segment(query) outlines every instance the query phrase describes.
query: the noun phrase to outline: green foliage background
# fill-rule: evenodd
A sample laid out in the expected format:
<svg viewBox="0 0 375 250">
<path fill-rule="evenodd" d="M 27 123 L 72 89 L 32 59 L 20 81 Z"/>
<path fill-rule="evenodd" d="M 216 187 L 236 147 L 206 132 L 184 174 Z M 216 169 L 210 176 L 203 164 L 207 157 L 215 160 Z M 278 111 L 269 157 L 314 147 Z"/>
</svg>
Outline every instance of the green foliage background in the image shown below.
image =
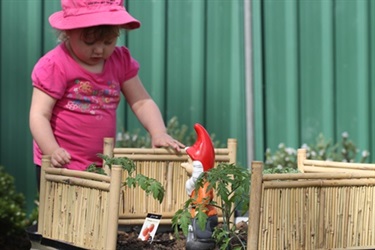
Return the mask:
<svg viewBox="0 0 375 250">
<path fill-rule="evenodd" d="M 26 215 L 25 208 L 25 198 L 23 194 L 16 192 L 14 181 L 14 177 L 6 172 L 4 167 L 0 166 L 0 227 L 0 237 L 7 237 L 13 235 L 23 235 L 25 228 L 35 222 L 36 218 L 36 214 L 33 212 L 28 216 Z"/>
</svg>

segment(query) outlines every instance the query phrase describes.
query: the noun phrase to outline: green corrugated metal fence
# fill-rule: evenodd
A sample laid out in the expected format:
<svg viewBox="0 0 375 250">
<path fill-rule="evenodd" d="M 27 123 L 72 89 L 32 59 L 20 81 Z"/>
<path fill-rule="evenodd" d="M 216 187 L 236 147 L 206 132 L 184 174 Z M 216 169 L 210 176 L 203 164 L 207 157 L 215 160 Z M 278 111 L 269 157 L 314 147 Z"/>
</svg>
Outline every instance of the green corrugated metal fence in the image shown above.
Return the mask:
<svg viewBox="0 0 375 250">
<path fill-rule="evenodd" d="M 374 157 L 375 140 L 373 111 L 375 95 L 374 81 L 375 29 L 374 25 L 375 11 L 375 2 L 371 0 L 262 0 L 253 0 L 253 11 L 254 88 L 255 116 L 255 149 L 257 158 L 261 156 L 265 147 L 276 148 L 279 143 L 283 142 L 290 146 L 297 147 L 306 142 L 311 144 L 320 132 L 327 138 L 331 138 L 335 141 L 340 140 L 342 132 L 348 132 L 350 137 L 361 150 L 368 149 Z"/>
<path fill-rule="evenodd" d="M 223 143 L 230 137 L 238 138 L 239 146 L 238 158 L 242 165 L 246 165 L 245 108 L 244 97 L 243 27 L 243 2 L 238 0 L 211 1 L 183 0 L 168 1 L 162 0 L 132 0 L 126 2 L 127 9 L 142 22 L 142 28 L 121 36 L 120 43 L 127 45 L 141 65 L 140 75 L 145 86 L 158 104 L 166 121 L 175 116 L 179 119 L 180 124 L 186 124 L 192 128 L 195 122 L 201 123 Z M 4 165 L 9 172 L 15 176 L 18 189 L 27 195 L 29 209 L 33 206 L 32 201 L 36 196 L 35 174 L 32 159 L 32 146 L 28 123 L 28 115 L 31 93 L 30 73 L 35 62 L 45 53 L 56 45 L 55 33 L 48 24 L 48 15 L 60 9 L 60 0 L 2 0 L 0 4 L 1 14 L 1 66 L 0 73 L 1 107 L 0 111 L 1 119 L 0 132 L 1 138 L 0 165 Z M 124 104 L 119 108 L 118 130 L 124 128 L 131 131 L 140 126 L 128 107 Z"/>
</svg>

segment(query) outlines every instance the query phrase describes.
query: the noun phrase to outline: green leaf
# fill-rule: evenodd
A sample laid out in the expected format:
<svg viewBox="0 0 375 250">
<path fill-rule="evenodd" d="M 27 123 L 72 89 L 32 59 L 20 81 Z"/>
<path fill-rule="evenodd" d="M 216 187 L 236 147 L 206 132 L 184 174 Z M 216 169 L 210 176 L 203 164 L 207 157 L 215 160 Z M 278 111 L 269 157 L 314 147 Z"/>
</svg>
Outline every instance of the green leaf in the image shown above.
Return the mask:
<svg viewBox="0 0 375 250">
<path fill-rule="evenodd" d="M 185 236 L 188 234 L 188 227 L 191 223 L 191 216 L 190 212 L 186 209 L 179 209 L 174 215 L 172 218 L 172 226 L 174 229 L 176 235 L 178 235 L 178 231 L 180 227 L 182 231 Z"/>
<path fill-rule="evenodd" d="M 205 229 L 206 225 L 206 224 L 208 217 L 206 213 L 202 211 L 203 208 L 202 207 L 198 207 L 196 216 L 194 217 L 197 219 L 197 223 L 200 229 L 203 230 Z"/>
</svg>

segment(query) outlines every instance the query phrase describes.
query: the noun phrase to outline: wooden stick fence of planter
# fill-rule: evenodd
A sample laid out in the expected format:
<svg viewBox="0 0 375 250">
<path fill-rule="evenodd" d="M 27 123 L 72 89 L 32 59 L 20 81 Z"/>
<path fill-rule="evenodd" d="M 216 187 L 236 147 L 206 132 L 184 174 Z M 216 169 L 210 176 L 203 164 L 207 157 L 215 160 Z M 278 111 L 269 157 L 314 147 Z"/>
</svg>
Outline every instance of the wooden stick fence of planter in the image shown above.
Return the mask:
<svg viewBox="0 0 375 250">
<path fill-rule="evenodd" d="M 286 248 L 291 250 L 304 249 L 365 249 L 375 245 L 375 210 L 375 174 L 371 171 L 360 171 L 353 173 L 342 172 L 338 173 L 270 174 L 262 175 L 262 162 L 253 162 L 252 167 L 250 204 L 249 211 L 249 220 L 248 249 L 277 249 Z"/>
<path fill-rule="evenodd" d="M 299 171 L 303 173 L 308 172 L 332 172 L 343 171 L 347 172 L 364 170 L 365 171 L 375 171 L 375 164 L 367 163 L 357 163 L 339 162 L 323 160 L 307 160 L 307 150 L 303 148 L 297 150 L 297 162 Z"/>
<path fill-rule="evenodd" d="M 107 177 L 92 173 L 52 168 L 50 164 L 50 157 L 43 155 L 42 166 L 38 224 L 38 232 L 45 238 L 69 243 L 75 246 L 89 249 L 108 250 L 116 249 L 117 241 L 119 199 L 121 186 L 122 170 L 122 166 L 113 166 L 111 173 L 111 177 Z"/>
<path fill-rule="evenodd" d="M 171 219 L 177 210 L 181 208 L 188 197 L 185 191 L 185 183 L 188 178 L 185 170 L 181 167 L 181 163 L 189 160 L 186 152 L 177 153 L 173 149 L 165 148 L 120 148 L 114 147 L 114 142 L 113 138 L 105 138 L 103 146 L 103 154 L 113 157 L 126 157 L 134 161 L 136 165 L 137 173 L 142 173 L 147 176 L 158 180 L 166 189 L 164 200 L 162 204 L 147 196 L 144 191 L 138 187 L 134 189 L 130 189 L 122 187 L 122 199 L 120 207 L 119 224 L 123 225 L 142 224 L 147 213 L 152 212 L 157 213 L 162 215 L 161 224 L 171 225 Z M 236 163 L 236 157 L 237 143 L 236 139 L 228 139 L 227 144 L 227 148 L 215 148 L 215 164 L 224 163 Z M 122 182 L 128 176 L 124 172 Z M 219 220 L 222 220 L 221 213 L 219 213 Z M 220 204 L 220 199 L 215 200 Z"/>
</svg>

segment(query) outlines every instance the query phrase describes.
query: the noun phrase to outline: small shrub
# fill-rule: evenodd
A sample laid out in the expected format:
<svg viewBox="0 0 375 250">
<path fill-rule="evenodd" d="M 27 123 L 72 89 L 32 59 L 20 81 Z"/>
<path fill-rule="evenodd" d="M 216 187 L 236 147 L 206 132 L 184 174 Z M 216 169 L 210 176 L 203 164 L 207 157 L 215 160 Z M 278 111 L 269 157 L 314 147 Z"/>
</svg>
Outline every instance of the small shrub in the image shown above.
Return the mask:
<svg viewBox="0 0 375 250">
<path fill-rule="evenodd" d="M 307 149 L 307 158 L 317 160 L 325 160 L 347 162 L 359 162 L 363 163 L 367 161 L 370 153 L 366 150 L 360 151 L 356 146 L 354 142 L 349 139 L 349 135 L 346 131 L 341 134 L 341 141 L 334 144 L 333 145 L 332 140 L 327 140 L 321 133 L 318 137 L 315 144 L 310 146 L 304 144 L 302 147 Z"/>
<path fill-rule="evenodd" d="M 341 141 L 333 144 L 332 140 L 327 140 L 321 133 L 316 139 L 315 144 L 310 145 L 304 144 L 300 147 L 307 149 L 307 158 L 314 160 L 325 160 L 347 162 L 353 162 L 357 161 L 362 163 L 367 161 L 369 154 L 367 150 L 360 151 L 356 146 L 354 142 L 349 139 L 349 134 L 345 131 L 341 136 Z M 278 147 L 278 150 L 273 153 L 268 148 L 265 153 L 265 160 L 264 173 L 291 173 L 298 172 L 297 167 L 297 150 L 293 148 L 285 146 L 282 142 Z"/>
<path fill-rule="evenodd" d="M 26 215 L 24 211 L 25 207 L 25 198 L 22 193 L 17 193 L 15 189 L 14 180 L 12 176 L 5 172 L 4 167 L 0 166 L 0 198 L 0 235 L 6 235 L 17 234 L 24 230 L 27 224 Z"/>
<path fill-rule="evenodd" d="M 16 192 L 14 181 L 14 177 L 7 173 L 5 171 L 4 167 L 0 166 L 0 237 L 0 249 L 8 250 L 13 249 L 17 249 L 21 250 L 26 249 L 30 249 L 31 243 L 25 230 L 25 229 L 29 224 L 29 220 L 26 215 L 25 210 L 25 197 L 20 193 Z"/>
<path fill-rule="evenodd" d="M 278 145 L 278 149 L 273 155 L 270 149 L 267 149 L 265 155 L 266 160 L 265 161 L 264 168 L 264 172 L 267 173 L 291 173 L 298 172 L 297 167 L 297 158 L 296 149 L 284 146 L 286 145 L 282 143 Z"/>
<path fill-rule="evenodd" d="M 137 129 L 133 131 L 123 131 L 118 133 L 116 140 L 116 147 L 139 148 L 147 148 L 151 147 L 151 140 L 149 134 L 142 134 L 140 129 Z M 167 133 L 177 140 L 181 142 L 186 145 L 193 145 L 196 139 L 196 134 L 192 127 L 190 130 L 186 124 L 180 124 L 177 117 L 172 117 L 167 124 Z M 215 140 L 215 134 L 211 134 L 210 136 L 212 140 L 215 147 L 224 147 L 219 140 Z"/>
</svg>

